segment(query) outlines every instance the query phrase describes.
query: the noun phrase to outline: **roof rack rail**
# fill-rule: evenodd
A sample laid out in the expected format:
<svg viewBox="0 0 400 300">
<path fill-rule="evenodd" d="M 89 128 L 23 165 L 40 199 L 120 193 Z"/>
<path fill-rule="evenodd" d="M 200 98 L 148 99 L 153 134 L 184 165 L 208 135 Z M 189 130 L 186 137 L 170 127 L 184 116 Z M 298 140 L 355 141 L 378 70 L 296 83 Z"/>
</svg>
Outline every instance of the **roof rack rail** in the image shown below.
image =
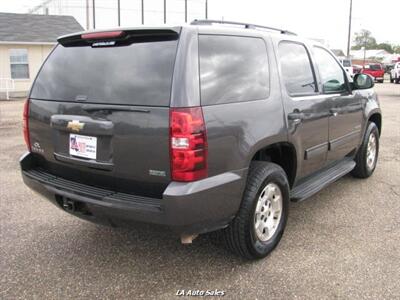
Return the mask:
<svg viewBox="0 0 400 300">
<path fill-rule="evenodd" d="M 234 25 L 243 26 L 247 29 L 263 29 L 275 31 L 279 31 L 281 34 L 298 35 L 295 33 L 287 30 L 271 27 L 253 24 L 230 21 L 217 20 L 201 19 L 196 19 L 191 22 L 191 25 L 202 25 L 223 24 Z"/>
</svg>

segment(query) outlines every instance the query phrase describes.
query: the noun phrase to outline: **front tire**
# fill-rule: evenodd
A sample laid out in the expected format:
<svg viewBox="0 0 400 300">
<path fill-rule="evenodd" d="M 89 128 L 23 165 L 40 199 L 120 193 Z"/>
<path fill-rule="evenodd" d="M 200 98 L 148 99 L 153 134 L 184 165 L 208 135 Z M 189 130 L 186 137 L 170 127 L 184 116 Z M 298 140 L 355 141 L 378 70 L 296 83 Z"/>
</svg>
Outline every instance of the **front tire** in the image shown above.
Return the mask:
<svg viewBox="0 0 400 300">
<path fill-rule="evenodd" d="M 379 131 L 375 123 L 369 122 L 361 145 L 359 149 L 355 158 L 356 166 L 352 171 L 352 175 L 358 178 L 366 178 L 370 177 L 373 173 L 376 167 L 378 157 L 379 149 Z"/>
<path fill-rule="evenodd" d="M 240 209 L 238 213 L 229 226 L 229 227 L 223 230 L 223 235 L 225 243 L 231 251 L 247 259 L 259 259 L 265 257 L 276 247 L 280 240 L 284 231 L 286 225 L 288 214 L 290 193 L 289 192 L 289 186 L 286 174 L 282 168 L 274 163 L 254 161 L 250 167 L 247 182 Z"/>
</svg>

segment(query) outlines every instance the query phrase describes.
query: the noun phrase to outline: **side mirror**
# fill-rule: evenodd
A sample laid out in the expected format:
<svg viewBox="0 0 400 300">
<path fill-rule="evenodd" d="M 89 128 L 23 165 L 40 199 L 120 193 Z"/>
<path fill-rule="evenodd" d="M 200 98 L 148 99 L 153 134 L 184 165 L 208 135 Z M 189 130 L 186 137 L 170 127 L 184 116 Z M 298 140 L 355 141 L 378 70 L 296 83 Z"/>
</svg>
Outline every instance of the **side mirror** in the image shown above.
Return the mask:
<svg viewBox="0 0 400 300">
<path fill-rule="evenodd" d="M 374 85 L 374 81 L 372 77 L 370 75 L 366 74 L 358 73 L 360 74 L 356 74 L 353 79 L 353 85 L 354 89 L 368 89 L 373 87 Z"/>
</svg>

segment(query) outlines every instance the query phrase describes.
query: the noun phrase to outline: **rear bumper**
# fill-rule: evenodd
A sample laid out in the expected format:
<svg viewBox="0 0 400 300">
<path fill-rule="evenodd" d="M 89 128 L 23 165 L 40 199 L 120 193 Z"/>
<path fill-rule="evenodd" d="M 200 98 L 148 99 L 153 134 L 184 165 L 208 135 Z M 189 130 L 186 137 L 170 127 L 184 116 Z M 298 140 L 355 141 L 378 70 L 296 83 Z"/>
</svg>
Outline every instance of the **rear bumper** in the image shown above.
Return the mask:
<svg viewBox="0 0 400 300">
<path fill-rule="evenodd" d="M 34 156 L 30 153 L 26 153 L 20 158 L 20 163 L 23 180 L 26 185 L 43 196 L 58 207 L 78 217 L 91 221 L 115 225 L 126 224 L 132 221 L 158 224 L 168 226 L 178 234 L 194 234 L 212 231 L 226 226 L 235 215 L 239 208 L 245 183 L 246 169 L 225 173 L 198 181 L 189 183 L 171 182 L 163 193 L 162 199 L 150 198 L 107 190 L 82 184 L 78 182 L 68 180 L 55 176 L 35 167 Z"/>
</svg>

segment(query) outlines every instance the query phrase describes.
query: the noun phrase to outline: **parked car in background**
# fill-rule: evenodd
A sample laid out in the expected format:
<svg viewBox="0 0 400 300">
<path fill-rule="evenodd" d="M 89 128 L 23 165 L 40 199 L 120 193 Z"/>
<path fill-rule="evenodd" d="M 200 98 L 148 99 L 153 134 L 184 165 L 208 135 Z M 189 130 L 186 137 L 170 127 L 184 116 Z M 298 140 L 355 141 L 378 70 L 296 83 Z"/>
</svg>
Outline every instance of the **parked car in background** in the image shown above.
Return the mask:
<svg viewBox="0 0 400 300">
<path fill-rule="evenodd" d="M 400 83 L 400 62 L 397 62 L 394 66 L 394 68 L 390 70 L 390 81 L 391 83 L 395 82 L 396 83 Z"/>
<path fill-rule="evenodd" d="M 384 65 L 385 73 L 389 74 L 389 75 L 391 74 L 391 70 L 394 68 L 395 64 L 394 63 L 392 64 L 386 64 Z"/>
<path fill-rule="evenodd" d="M 360 65 L 352 65 L 353 70 L 353 74 L 357 74 L 362 72 L 361 71 L 363 67 Z"/>
<path fill-rule="evenodd" d="M 347 58 L 338 58 L 338 59 L 346 71 L 350 76 L 352 79 L 354 75 L 354 73 L 351 60 Z"/>
<path fill-rule="evenodd" d="M 372 77 L 357 73 L 352 83 L 334 54 L 318 43 L 304 39 L 284 30 L 274 30 L 260 26 L 231 22 L 222 22 L 230 26 L 211 26 L 217 21 L 203 20 L 179 27 L 123 28 L 112 31 L 83 32 L 61 37 L 36 78 L 24 108 L 23 119 L 24 137 L 29 151 L 22 157 L 20 163 L 24 182 L 65 212 L 90 221 L 107 223 L 115 226 L 137 221 L 166 225 L 181 237 L 182 243 L 190 243 L 199 234 L 219 230 L 219 235 L 229 249 L 248 259 L 262 258 L 274 249 L 282 237 L 288 216 L 289 201 L 303 201 L 349 172 L 362 179 L 372 175 L 377 164 L 382 117 Z"/>
<path fill-rule="evenodd" d="M 376 82 L 383 83 L 384 81 L 384 75 L 385 71 L 381 64 L 377 63 L 372 63 L 374 64 L 370 64 L 364 65 L 363 70 L 362 68 L 361 73 L 366 74 L 367 74 L 373 77 Z"/>
</svg>

